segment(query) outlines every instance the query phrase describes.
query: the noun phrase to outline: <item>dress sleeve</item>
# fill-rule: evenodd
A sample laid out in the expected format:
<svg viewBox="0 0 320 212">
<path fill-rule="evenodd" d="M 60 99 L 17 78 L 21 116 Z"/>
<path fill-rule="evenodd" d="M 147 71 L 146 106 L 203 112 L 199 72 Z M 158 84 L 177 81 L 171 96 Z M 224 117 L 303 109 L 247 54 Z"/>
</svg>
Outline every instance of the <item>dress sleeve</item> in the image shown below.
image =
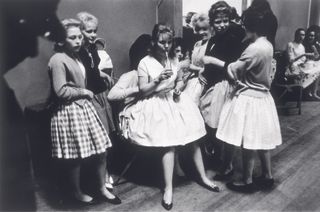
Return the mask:
<svg viewBox="0 0 320 212">
<path fill-rule="evenodd" d="M 53 58 L 49 63 L 49 70 L 52 80 L 53 89 L 58 98 L 62 100 L 69 101 L 76 100 L 84 97 L 85 95 L 84 89 L 82 88 L 77 87 L 73 84 L 69 82 L 67 82 L 67 73 L 68 71 L 66 66 L 63 62 L 63 61 L 58 58 Z"/>
<path fill-rule="evenodd" d="M 98 54 L 100 58 L 99 69 L 99 70 L 108 69 L 112 69 L 113 67 L 112 61 L 110 57 L 105 50 L 98 50 Z"/>
<path fill-rule="evenodd" d="M 133 79 L 133 75 L 131 74 L 123 74 L 119 79 L 118 81 L 110 91 L 108 95 L 108 99 L 112 101 L 119 101 L 131 96 L 131 95 L 136 94 L 139 90 L 138 85 L 131 87 L 129 85 Z"/>
<path fill-rule="evenodd" d="M 287 54 L 289 61 L 289 62 L 293 62 L 295 60 L 294 49 L 294 48 L 291 42 L 289 42 L 287 48 Z"/>
</svg>

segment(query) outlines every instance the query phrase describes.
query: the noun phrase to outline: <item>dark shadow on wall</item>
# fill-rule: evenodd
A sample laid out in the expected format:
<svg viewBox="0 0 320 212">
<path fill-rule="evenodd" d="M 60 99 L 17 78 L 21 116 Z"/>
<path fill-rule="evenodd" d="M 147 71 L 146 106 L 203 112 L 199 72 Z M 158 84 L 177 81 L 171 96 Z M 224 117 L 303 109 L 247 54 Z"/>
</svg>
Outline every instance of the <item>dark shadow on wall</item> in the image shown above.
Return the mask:
<svg viewBox="0 0 320 212">
<path fill-rule="evenodd" d="M 38 53 L 38 45 L 37 40 L 39 36 L 47 35 L 47 38 L 53 41 L 58 41 L 64 39 L 64 32 L 56 15 L 56 9 L 58 4 L 58 0 L 49 0 L 45 1 L 37 0 L 3 0 L 0 2 L 1 38 L 0 43 L 2 47 L 1 50 L 1 68 L 2 72 L 0 85 L 1 99 L 0 112 L 1 110 L 0 153 L 1 173 L 0 177 L 1 183 L 0 206 L 0 210 L 9 211 L 32 211 L 36 210 L 34 183 L 32 173 L 28 139 L 27 138 L 25 118 L 19 106 L 14 93 L 9 87 L 3 76 L 13 68 L 27 58 L 36 56 Z M 27 79 L 19 79 L 22 81 Z"/>
</svg>

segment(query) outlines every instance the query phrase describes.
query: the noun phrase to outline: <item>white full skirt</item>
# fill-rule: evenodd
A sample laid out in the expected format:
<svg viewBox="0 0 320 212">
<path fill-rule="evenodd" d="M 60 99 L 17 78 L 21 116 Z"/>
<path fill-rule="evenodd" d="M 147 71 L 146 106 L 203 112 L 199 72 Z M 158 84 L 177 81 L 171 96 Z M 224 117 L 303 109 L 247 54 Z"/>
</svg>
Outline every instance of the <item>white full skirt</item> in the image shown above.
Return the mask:
<svg viewBox="0 0 320 212">
<path fill-rule="evenodd" d="M 273 149 L 282 143 L 279 121 L 274 101 L 269 92 L 263 97 L 254 97 L 241 94 L 237 97 L 228 100 L 222 109 L 216 137 L 221 140 L 232 145 L 241 146 L 246 149 L 257 150 L 266 150 Z"/>
<path fill-rule="evenodd" d="M 148 98 L 139 101 L 128 109 L 129 113 L 128 115 L 129 119 L 129 138 L 133 143 L 144 146 L 157 147 L 167 147 L 171 146 L 184 145 L 197 140 L 205 135 L 206 133 L 204 122 L 197 105 L 186 95 L 182 93 L 178 102 L 173 101 L 173 92 L 171 91 L 164 94 L 158 94 Z"/>
</svg>

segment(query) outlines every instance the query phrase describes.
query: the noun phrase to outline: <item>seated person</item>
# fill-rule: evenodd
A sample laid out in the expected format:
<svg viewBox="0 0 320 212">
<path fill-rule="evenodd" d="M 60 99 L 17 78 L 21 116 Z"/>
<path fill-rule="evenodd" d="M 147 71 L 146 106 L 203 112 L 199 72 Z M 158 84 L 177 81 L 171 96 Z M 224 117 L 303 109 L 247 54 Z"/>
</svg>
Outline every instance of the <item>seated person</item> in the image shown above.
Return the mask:
<svg viewBox="0 0 320 212">
<path fill-rule="evenodd" d="M 320 71 L 319 67 L 319 63 L 315 61 L 318 57 L 318 53 L 315 47 L 313 52 L 306 53 L 305 47 L 302 43 L 305 37 L 305 30 L 300 28 L 295 31 L 295 38 L 293 42 L 289 42 L 287 48 L 287 54 L 289 62 L 288 67 L 286 72 L 286 76 L 292 78 L 304 88 L 305 88 L 311 85 L 309 92 L 309 96 L 320 100 L 320 98 L 317 94 L 319 79 Z M 311 40 L 308 37 L 307 40 Z"/>
<path fill-rule="evenodd" d="M 144 35 L 139 36 L 135 42 L 134 42 L 129 51 L 130 63 L 130 69 L 132 70 L 126 73 L 122 74 L 118 81 L 113 87 L 110 91 L 108 95 L 108 100 L 113 101 L 120 101 L 124 100 L 124 105 L 126 105 L 133 101 L 139 92 L 138 84 L 138 80 L 137 67 L 141 59 L 146 56 L 151 42 L 151 36 L 147 34 L 142 34 Z"/>
</svg>

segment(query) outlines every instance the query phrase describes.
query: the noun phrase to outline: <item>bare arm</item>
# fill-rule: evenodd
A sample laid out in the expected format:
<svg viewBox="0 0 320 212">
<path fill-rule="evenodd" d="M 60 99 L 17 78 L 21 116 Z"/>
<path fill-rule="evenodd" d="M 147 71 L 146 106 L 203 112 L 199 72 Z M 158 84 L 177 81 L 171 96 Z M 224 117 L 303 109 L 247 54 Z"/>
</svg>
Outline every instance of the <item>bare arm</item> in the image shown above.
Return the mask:
<svg viewBox="0 0 320 212">
<path fill-rule="evenodd" d="M 224 68 L 225 64 L 225 62 L 215 57 L 209 56 L 204 56 L 202 59 L 204 64 L 207 65 L 209 65 L 210 64 L 215 66 L 221 69 Z"/>
<path fill-rule="evenodd" d="M 108 96 L 108 100 L 113 101 L 118 101 L 123 100 L 128 97 L 132 97 L 136 96 L 139 92 L 139 88 L 137 82 L 137 75 L 135 70 L 134 72 L 136 73 L 129 74 L 131 73 L 123 74 L 118 81 L 112 88 L 109 92 Z M 135 86 L 129 86 L 133 84 L 134 84 L 135 82 Z"/>
</svg>

